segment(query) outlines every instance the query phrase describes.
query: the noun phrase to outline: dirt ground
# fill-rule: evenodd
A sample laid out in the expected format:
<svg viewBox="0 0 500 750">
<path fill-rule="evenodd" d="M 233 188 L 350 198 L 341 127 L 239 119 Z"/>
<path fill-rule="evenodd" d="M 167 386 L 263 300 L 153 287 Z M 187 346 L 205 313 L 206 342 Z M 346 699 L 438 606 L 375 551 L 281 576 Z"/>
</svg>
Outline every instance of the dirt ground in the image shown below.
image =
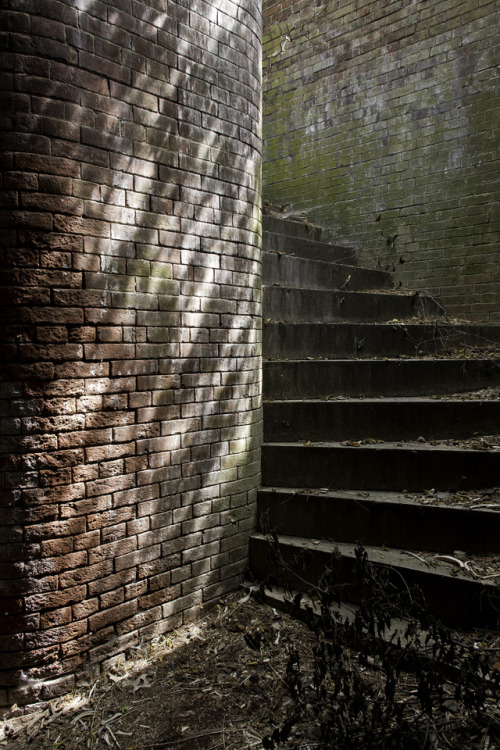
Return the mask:
<svg viewBox="0 0 500 750">
<path fill-rule="evenodd" d="M 264 747 L 313 749 L 322 747 L 312 714 L 299 716 L 290 697 L 286 668 L 290 648 L 295 647 L 300 651 L 304 685 L 313 679 L 311 652 L 314 637 L 305 625 L 291 617 L 255 600 L 243 590 L 228 597 L 199 620 L 148 646 L 93 682 L 81 683 L 73 693 L 30 715 L 0 722 L 0 748 L 11 750 L 100 750 L 106 748 L 121 750 L 245 750 Z M 430 718 L 419 719 L 423 732 L 422 749 L 500 750 L 500 708 L 491 698 L 476 717 L 462 711 L 454 702 L 451 688 L 449 697 Z M 375 698 L 383 694 L 384 676 L 376 660 L 361 662 L 353 652 L 348 658 L 363 675 Z M 396 700 L 403 702 L 406 714 L 418 716 L 419 712 L 415 678 L 410 674 L 401 677 Z M 500 644 L 499 634 L 472 634 L 478 639 L 479 647 L 487 649 L 494 664 Z M 295 719 L 290 734 L 282 743 L 269 744 L 273 729 L 281 726 L 287 715 Z M 334 744 L 336 750 L 344 745 Z"/>
</svg>

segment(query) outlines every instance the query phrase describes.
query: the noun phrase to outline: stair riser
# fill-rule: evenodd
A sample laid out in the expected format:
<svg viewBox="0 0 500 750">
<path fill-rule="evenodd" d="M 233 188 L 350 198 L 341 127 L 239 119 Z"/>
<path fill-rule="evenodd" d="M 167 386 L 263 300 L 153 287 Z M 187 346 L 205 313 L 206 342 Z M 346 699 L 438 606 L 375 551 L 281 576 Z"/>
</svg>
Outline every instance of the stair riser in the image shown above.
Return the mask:
<svg viewBox="0 0 500 750">
<path fill-rule="evenodd" d="M 369 293 L 335 292 L 297 288 L 292 289 L 264 286 L 263 291 L 263 317 L 292 322 L 318 322 L 325 323 L 343 320 L 373 322 L 408 318 L 439 313 L 433 302 L 417 296 L 378 295 Z M 298 282 L 298 286 L 302 286 L 302 282 Z"/>
<path fill-rule="evenodd" d="M 404 489 L 411 491 L 438 490 L 455 490 L 493 487 L 497 485 L 500 474 L 500 453 L 452 450 L 396 448 L 373 446 L 368 447 L 279 445 L 263 445 L 262 456 L 262 481 L 265 486 L 325 488 L 396 491 Z"/>
<path fill-rule="evenodd" d="M 308 240 L 317 241 L 321 241 L 321 228 L 313 226 L 304 222 L 295 221 L 291 219 L 276 217 L 265 214 L 262 217 L 262 224 L 263 232 L 280 234 L 294 238 L 300 238 Z"/>
<path fill-rule="evenodd" d="M 274 284 L 278 284 L 284 287 L 294 287 L 300 278 L 300 284 L 307 288 L 331 290 L 342 290 L 355 291 L 367 289 L 381 289 L 390 288 L 392 283 L 390 275 L 380 271 L 359 268 L 340 264 L 336 265 L 297 257 L 264 252 L 263 254 L 262 277 L 263 283 L 270 286 Z"/>
<path fill-rule="evenodd" d="M 500 367 L 493 360 L 437 360 L 388 360 L 266 362 L 263 367 L 264 397 L 271 399 L 310 398 L 322 398 L 330 395 L 361 396 L 412 396 L 460 392 L 500 385 Z"/>
<path fill-rule="evenodd" d="M 343 263 L 349 265 L 357 265 L 357 257 L 355 252 L 352 248 L 341 246 L 323 243 L 307 238 L 296 238 L 277 233 L 267 232 L 263 232 L 263 250 L 270 252 L 277 252 L 313 260 L 319 260 L 324 262 Z"/>
<path fill-rule="evenodd" d="M 420 587 L 423 592 L 430 611 L 445 621 L 464 627 L 490 627 L 495 629 L 499 626 L 498 596 L 493 587 L 489 587 L 493 601 L 483 595 L 483 587 L 475 581 L 466 581 L 437 573 L 398 567 L 391 564 L 390 579 L 396 586 Z M 343 601 L 357 601 L 356 589 L 353 585 L 355 564 L 353 557 L 342 556 L 334 556 L 319 549 L 310 549 L 300 565 L 301 548 L 292 544 L 280 543 L 279 548 L 282 559 L 289 570 L 278 570 L 272 554 L 269 542 L 253 536 L 250 540 L 250 565 L 254 574 L 261 580 L 271 577 L 279 580 L 280 585 L 288 585 L 294 590 L 308 591 L 318 583 L 323 572 L 327 569 L 334 570 L 338 584 L 345 584 L 343 591 Z"/>
<path fill-rule="evenodd" d="M 328 401 L 268 402 L 264 404 L 264 442 L 292 442 L 297 440 L 328 441 L 352 440 L 370 438 L 393 441 L 402 440 L 416 440 L 422 436 L 426 439 L 470 438 L 476 434 L 482 435 L 495 434 L 500 424 L 500 402 L 464 401 L 371 401 L 363 400 L 358 402 L 340 401 L 334 402 Z"/>
<path fill-rule="evenodd" d="M 418 504 L 372 501 L 361 496 L 355 500 L 351 498 L 300 494 L 283 497 L 283 493 L 260 491 L 258 497 L 258 519 L 264 528 L 285 535 L 312 538 L 334 539 L 338 542 L 348 542 L 408 549 L 452 553 L 457 550 L 463 550 L 471 553 L 492 554 L 500 552 L 500 514 L 493 511 L 480 511 Z"/>
<path fill-rule="evenodd" d="M 275 358 L 293 358 L 297 359 L 311 357 L 335 359 L 356 357 L 360 358 L 379 357 L 412 356 L 450 351 L 459 346 L 475 346 L 482 339 L 481 330 L 465 329 L 460 333 L 450 333 L 447 327 L 418 324 L 397 325 L 354 323 L 325 324 L 311 323 L 294 324 L 290 323 L 266 323 L 263 330 L 263 355 Z M 495 327 L 490 334 L 500 336 L 500 327 Z"/>
</svg>

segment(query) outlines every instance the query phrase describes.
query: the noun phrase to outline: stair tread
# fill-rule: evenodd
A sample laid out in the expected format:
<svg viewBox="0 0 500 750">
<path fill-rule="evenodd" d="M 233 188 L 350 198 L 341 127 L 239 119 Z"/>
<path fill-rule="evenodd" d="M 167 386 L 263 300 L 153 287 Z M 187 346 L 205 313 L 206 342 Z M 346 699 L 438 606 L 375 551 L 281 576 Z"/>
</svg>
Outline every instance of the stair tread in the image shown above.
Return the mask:
<svg viewBox="0 0 500 750">
<path fill-rule="evenodd" d="M 359 451 L 364 450 L 376 451 L 385 450 L 410 450 L 414 452 L 442 450 L 448 452 L 461 452 L 465 451 L 481 455 L 495 453 L 500 453 L 500 445 L 484 449 L 468 447 L 465 440 L 453 439 L 456 444 L 450 445 L 444 440 L 435 440 L 424 442 L 399 440 L 395 441 L 378 440 L 372 444 L 361 439 L 357 441 L 351 439 L 344 441 L 308 441 L 306 446 L 303 441 L 288 441 L 264 442 L 262 447 L 310 448 L 334 448 Z"/>
<path fill-rule="evenodd" d="M 416 329 L 423 329 L 428 327 L 434 330 L 436 325 L 435 320 L 414 320 L 409 322 L 398 320 L 391 321 L 337 321 L 325 323 L 321 322 L 315 322 L 311 323 L 302 321 L 292 322 L 286 322 L 287 326 L 306 327 L 304 326 L 327 327 L 347 327 L 351 326 L 364 327 L 375 327 L 408 328 L 410 325 Z M 480 334 L 485 333 L 498 337 L 490 340 L 486 340 L 484 346 L 496 345 L 500 339 L 500 324 L 487 323 L 489 324 L 474 323 L 452 324 L 444 321 L 438 324 L 439 328 L 444 328 L 449 334 L 474 333 L 479 336 Z"/>
<path fill-rule="evenodd" d="M 404 644 L 409 653 L 417 655 L 420 663 L 422 659 L 428 658 L 433 659 L 433 649 L 434 640 L 428 637 L 428 631 L 422 629 L 417 641 L 413 635 L 408 636 L 408 620 L 392 617 L 390 623 L 374 637 L 366 639 L 361 636 L 360 641 L 366 649 L 367 644 L 372 653 L 379 653 L 380 648 L 385 655 L 397 643 L 398 658 L 401 654 L 399 645 Z M 321 616 L 321 605 L 316 595 L 292 589 L 281 587 L 275 584 L 267 583 L 259 592 L 269 605 L 276 609 L 291 613 L 295 617 L 303 617 L 307 615 L 307 623 L 310 613 Z M 359 605 L 352 602 L 346 603 L 337 601 L 328 603 L 329 611 L 346 624 L 353 622 L 359 609 Z M 242 587 L 252 590 L 253 583 L 249 582 L 243 582 Z M 354 645 L 358 643 L 356 636 L 352 636 Z"/>
<path fill-rule="evenodd" d="M 490 357 L 477 357 L 466 359 L 462 359 L 458 357 L 453 353 L 445 350 L 438 353 L 429 354 L 423 353 L 417 356 L 409 354 L 371 356 L 367 357 L 347 357 L 344 355 L 337 358 L 330 356 L 310 356 L 297 358 L 293 357 L 288 358 L 284 357 L 263 356 L 263 363 L 276 364 L 313 364 L 326 363 L 324 364 L 363 363 L 367 364 L 381 362 L 394 363 L 440 362 L 447 361 L 453 362 L 459 365 L 474 362 L 490 363 L 499 366 L 500 356 Z"/>
<path fill-rule="evenodd" d="M 283 487 L 261 486 L 258 493 L 267 493 L 278 497 L 282 496 L 283 500 L 293 497 L 305 496 L 309 499 L 320 498 L 332 499 L 332 503 L 336 499 L 351 500 L 357 504 L 370 503 L 415 506 L 431 509 L 435 508 L 460 512 L 494 515 L 500 519 L 500 490 L 496 488 L 490 488 L 489 492 L 499 494 L 499 498 L 492 497 L 491 502 L 492 508 L 487 507 L 488 503 L 482 498 L 481 507 L 465 504 L 440 502 L 437 495 L 434 501 L 428 499 L 428 495 L 424 493 L 405 493 L 393 491 L 326 489 L 299 487 Z M 453 493 L 437 493 L 445 497 Z M 422 502 L 422 498 L 426 498 L 427 502 Z M 477 493 L 470 492 L 466 494 L 472 495 Z M 480 491 L 485 495 L 485 490 Z M 459 497 L 465 493 L 459 493 Z M 464 503 L 465 498 L 461 498 Z"/>
<path fill-rule="evenodd" d="M 274 358 L 268 357 L 263 361 L 275 364 L 333 364 L 338 365 L 344 363 L 352 363 L 368 365 L 372 362 L 400 363 L 423 362 L 429 363 L 430 362 L 442 363 L 444 360 L 456 363 L 458 365 L 464 365 L 478 362 L 498 364 L 498 357 L 485 356 L 479 357 L 471 357 L 467 358 L 441 353 L 437 355 L 433 354 L 414 356 L 407 355 L 397 356 L 375 356 L 368 359 L 345 357 L 334 358 L 330 357 L 302 357 Z"/>
<path fill-rule="evenodd" d="M 494 392 L 496 396 L 471 399 L 459 398 L 459 394 L 454 394 L 456 398 L 440 398 L 420 396 L 339 398 L 335 395 L 320 399 L 296 398 L 264 401 L 264 438 L 265 442 L 311 440 L 314 444 L 323 441 L 356 440 L 367 438 L 396 442 L 446 441 L 449 445 L 462 441 L 469 445 L 483 436 L 485 444 L 491 444 L 500 424 L 500 402 L 499 389 Z"/>
<path fill-rule="evenodd" d="M 493 402 L 500 401 L 500 389 L 496 389 L 492 395 L 483 395 L 476 398 L 464 398 L 464 394 L 459 392 L 445 396 L 441 394 L 437 396 L 432 395 L 418 396 L 373 396 L 361 397 L 336 395 L 323 398 L 264 399 L 265 403 L 294 405 L 292 404 L 321 404 L 326 405 L 344 403 L 362 403 L 367 404 L 394 403 L 398 404 L 413 403 L 417 404 L 421 403 L 446 404 L 456 399 L 457 403 L 476 405 L 482 402 Z"/>
<path fill-rule="evenodd" d="M 422 355 L 429 355 L 435 357 L 437 353 L 458 358 L 467 354 L 500 359 L 500 325 L 480 326 L 474 324 L 456 327 L 441 322 L 412 320 L 394 322 L 372 321 L 353 321 L 340 318 L 335 320 L 307 322 L 293 321 L 263 322 L 263 347 L 266 358 L 273 354 L 278 359 L 333 359 L 337 357 L 344 359 L 390 359 L 404 356 L 415 359 Z"/>
<path fill-rule="evenodd" d="M 288 254 L 277 250 L 268 250 L 264 249 L 262 254 L 272 256 L 278 256 L 286 260 L 290 259 L 313 264 L 318 264 L 321 266 L 341 266 L 342 268 L 347 267 L 354 272 L 363 271 L 367 271 L 374 272 L 382 278 L 388 277 L 391 275 L 389 272 L 373 268 L 369 268 L 362 266 L 357 266 L 350 263 L 342 263 L 338 261 L 330 260 L 324 260 L 313 258 L 305 258 L 302 256 L 292 254 Z"/>
<path fill-rule="evenodd" d="M 386 290 L 382 289 L 350 290 L 326 289 L 319 287 L 304 287 L 300 285 L 300 281 L 297 285 L 286 285 L 262 282 L 262 288 L 273 289 L 291 290 L 296 291 L 314 291 L 318 293 L 326 295 L 331 294 L 339 295 L 339 294 L 351 296 L 382 296 L 386 298 L 398 297 L 413 299 L 417 295 L 413 292 L 408 290 Z M 427 298 L 424 296 L 420 295 L 423 299 Z"/>
<path fill-rule="evenodd" d="M 454 556 L 445 551 L 441 553 L 433 552 L 427 560 L 417 553 L 393 547 L 389 548 L 373 545 L 363 545 L 370 562 L 377 564 L 387 565 L 403 570 L 412 570 L 430 576 L 444 577 L 455 581 L 459 580 L 480 587 L 486 586 L 497 592 L 496 578 L 476 578 L 465 569 L 447 560 L 440 560 L 439 557 L 449 558 Z M 332 540 L 317 539 L 277 534 L 278 541 L 282 544 L 330 555 L 339 555 L 354 560 L 356 556 L 355 551 L 358 546 L 356 542 L 339 542 Z M 485 559 L 491 560 L 496 569 L 500 574 L 500 555 L 491 555 L 487 556 L 468 554 L 466 559 L 480 563 Z M 257 531 L 252 537 L 266 542 L 266 535 Z"/>
</svg>

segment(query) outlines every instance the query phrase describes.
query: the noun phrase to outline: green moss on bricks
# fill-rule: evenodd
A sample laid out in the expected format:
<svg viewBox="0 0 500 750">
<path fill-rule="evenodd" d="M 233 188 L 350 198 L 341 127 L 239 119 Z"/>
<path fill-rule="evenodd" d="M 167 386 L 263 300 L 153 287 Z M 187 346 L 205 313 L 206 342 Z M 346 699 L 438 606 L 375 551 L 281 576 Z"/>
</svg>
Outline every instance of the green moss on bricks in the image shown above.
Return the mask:
<svg viewBox="0 0 500 750">
<path fill-rule="evenodd" d="M 398 262 L 401 255 L 410 255 L 397 277 L 421 287 L 433 283 L 433 266 L 438 269 L 440 259 L 448 260 L 450 270 L 460 262 L 461 289 L 475 275 L 472 259 L 486 247 L 498 260 L 498 227 L 493 224 L 492 206 L 497 205 L 499 160 L 495 145 L 498 139 L 496 115 L 500 109 L 500 89 L 496 78 L 492 76 L 493 56 L 489 36 L 499 19 L 491 4 L 479 7 L 470 0 L 457 5 L 449 0 L 436 0 L 431 13 L 420 5 L 410 19 L 398 12 L 396 25 L 369 13 L 363 16 L 346 0 L 326 6 L 320 17 L 311 7 L 292 6 L 286 21 L 270 25 L 265 34 L 266 50 L 279 51 L 264 80 L 264 136 L 270 138 L 264 149 L 264 198 L 271 192 L 275 202 L 293 203 L 293 210 L 317 219 L 331 235 L 350 241 L 374 260 L 381 257 L 388 263 Z M 280 42 L 285 28 L 293 28 L 292 43 L 282 50 Z M 499 262 L 490 269 L 500 294 Z M 384 245 L 386 236 L 398 234 L 394 248 Z M 335 45 L 321 43 L 334 35 Z M 287 8 L 280 6 L 283 19 Z M 381 223 L 373 220 L 380 213 Z M 464 309 L 471 303 L 464 299 Z"/>
</svg>

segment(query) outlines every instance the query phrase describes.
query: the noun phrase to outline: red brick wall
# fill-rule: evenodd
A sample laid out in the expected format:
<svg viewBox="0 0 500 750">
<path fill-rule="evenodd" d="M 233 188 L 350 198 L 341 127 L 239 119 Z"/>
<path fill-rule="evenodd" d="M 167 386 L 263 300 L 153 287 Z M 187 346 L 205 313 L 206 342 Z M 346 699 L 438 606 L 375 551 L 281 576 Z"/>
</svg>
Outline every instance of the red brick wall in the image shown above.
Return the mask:
<svg viewBox="0 0 500 750">
<path fill-rule="evenodd" d="M 330 237 L 353 245 L 368 264 L 395 269 L 396 282 L 440 296 L 449 311 L 491 321 L 500 321 L 500 158 L 499 154 L 500 78 L 498 74 L 500 6 L 491 0 L 338 0 L 332 3 L 325 0 L 265 0 L 263 6 L 264 28 L 264 139 L 263 198 L 274 205 L 285 205 L 287 214 L 299 214 L 323 226 Z"/>
<path fill-rule="evenodd" d="M 259 6 L 255 1 L 73 0 L 3 1 L 0 39 L 6 54 L 1 80 L 2 176 L 2 376 L 0 406 L 2 445 L 0 560 L 3 618 L 0 639 L 0 705 L 33 703 L 72 689 L 75 672 L 86 665 L 105 663 L 140 641 L 164 632 L 194 616 L 201 606 L 237 585 L 246 564 L 247 537 L 254 523 L 254 501 L 259 478 L 260 404 L 260 29 Z"/>
</svg>

